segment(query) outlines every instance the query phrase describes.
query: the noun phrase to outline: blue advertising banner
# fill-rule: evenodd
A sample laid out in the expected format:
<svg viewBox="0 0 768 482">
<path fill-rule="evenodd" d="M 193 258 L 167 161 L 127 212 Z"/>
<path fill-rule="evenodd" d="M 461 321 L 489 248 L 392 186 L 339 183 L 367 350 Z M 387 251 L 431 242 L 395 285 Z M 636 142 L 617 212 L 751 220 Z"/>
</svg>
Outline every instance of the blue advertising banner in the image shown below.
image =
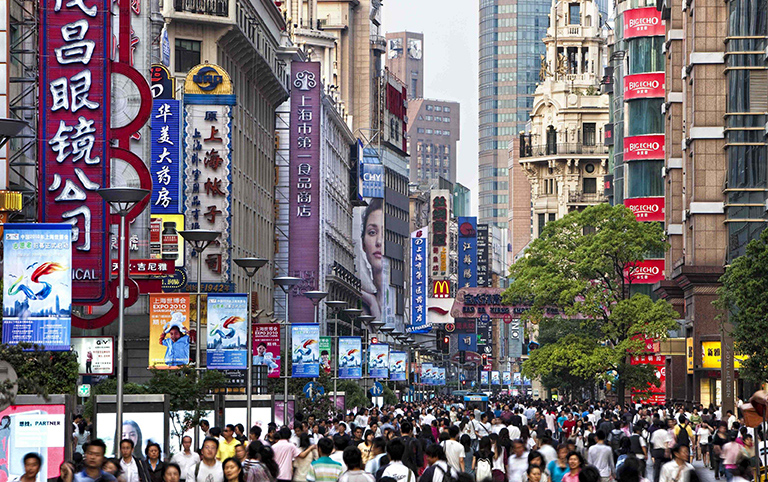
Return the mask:
<svg viewBox="0 0 768 482">
<path fill-rule="evenodd" d="M 442 367 L 438 367 L 434 370 L 436 370 L 436 380 L 434 384 L 437 385 L 442 386 L 446 385 L 446 368 Z"/>
<path fill-rule="evenodd" d="M 183 214 L 182 208 L 183 198 L 181 189 L 182 179 L 181 148 L 181 125 L 182 121 L 181 108 L 181 101 L 172 99 L 154 99 L 151 118 L 151 161 L 150 169 L 152 180 L 151 213 L 156 214 Z"/>
<path fill-rule="evenodd" d="M 292 376 L 299 378 L 313 378 L 319 376 L 320 364 L 319 347 L 320 329 L 318 324 L 293 324 L 291 328 L 292 338 Z"/>
<path fill-rule="evenodd" d="M 429 260 L 428 245 L 428 228 L 426 227 L 411 233 L 411 268 L 410 272 L 411 280 L 411 324 L 406 331 L 413 333 L 427 333 L 432 329 L 427 324 L 427 311 L 428 277 L 427 269 Z"/>
<path fill-rule="evenodd" d="M 480 384 L 483 385 L 488 385 L 489 383 L 489 371 L 481 371 L 480 374 Z"/>
<path fill-rule="evenodd" d="M 389 376 L 389 344 L 371 344 L 369 350 L 369 376 L 373 378 L 380 378 L 387 379 Z"/>
<path fill-rule="evenodd" d="M 509 371 L 503 371 L 502 374 L 502 384 L 506 386 L 510 386 L 512 385 L 511 372 Z"/>
<path fill-rule="evenodd" d="M 39 345 L 50 351 L 70 351 L 72 288 L 72 226 L 68 224 L 5 224 L 4 228 L 3 317 L 3 343 L 12 344 L 27 343 Z"/>
<path fill-rule="evenodd" d="M 210 292 L 207 297 L 208 328 L 207 339 L 207 369 L 247 369 L 247 319 L 248 313 L 247 294 L 231 293 L 215 294 Z"/>
<path fill-rule="evenodd" d="M 362 342 L 360 337 L 339 337 L 338 347 L 339 355 L 338 376 L 342 379 L 358 379 L 362 378 Z"/>
<path fill-rule="evenodd" d="M 363 148 L 362 141 L 358 140 L 358 153 L 362 152 L 362 155 L 358 154 L 358 171 L 359 177 L 358 186 L 359 194 L 364 198 L 384 198 L 384 189 L 385 185 L 384 170 L 384 165 L 380 162 L 376 149 L 372 148 Z"/>
<path fill-rule="evenodd" d="M 389 353 L 390 373 L 390 380 L 397 381 L 404 381 L 407 379 L 406 368 L 408 364 L 407 352 L 393 351 Z"/>
<path fill-rule="evenodd" d="M 472 333 L 458 333 L 458 349 L 461 351 L 466 351 L 477 352 L 477 336 L 474 332 Z"/>
<path fill-rule="evenodd" d="M 491 384 L 497 386 L 501 385 L 500 372 L 495 370 L 491 372 Z"/>
<path fill-rule="evenodd" d="M 427 385 L 433 385 L 436 376 L 434 372 L 435 369 L 432 363 L 422 363 L 422 384 Z"/>
<path fill-rule="evenodd" d="M 458 281 L 459 287 L 477 287 L 477 268 L 478 264 L 477 251 L 477 217 L 458 217 L 458 224 L 459 228 L 458 237 Z"/>
<path fill-rule="evenodd" d="M 522 386 L 522 376 L 520 372 L 516 372 L 514 373 L 513 374 L 513 385 L 516 386 Z"/>
</svg>

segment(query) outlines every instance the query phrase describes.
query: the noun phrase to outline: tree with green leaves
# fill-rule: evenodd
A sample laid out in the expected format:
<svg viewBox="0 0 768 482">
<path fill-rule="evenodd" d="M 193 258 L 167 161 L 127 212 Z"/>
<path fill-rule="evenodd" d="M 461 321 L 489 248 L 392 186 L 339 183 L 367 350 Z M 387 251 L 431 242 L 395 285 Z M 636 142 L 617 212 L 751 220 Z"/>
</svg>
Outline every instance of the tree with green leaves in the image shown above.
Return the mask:
<svg viewBox="0 0 768 482">
<path fill-rule="evenodd" d="M 6 361 L 13 367 L 18 376 L 18 394 L 34 394 L 46 397 L 50 394 L 74 394 L 79 373 L 79 367 L 76 356 L 73 352 L 53 352 L 44 350 L 41 346 L 26 344 L 12 345 L 0 344 L 0 361 Z M 0 386 L 0 398 L 8 399 L 13 385 L 3 382 Z"/>
<path fill-rule="evenodd" d="M 768 235 L 768 229 L 761 233 L 760 237 L 749 242 L 744 255 L 734 259 L 720 279 L 722 285 L 718 290 L 719 298 L 713 304 L 727 314 L 727 321 L 733 328 L 734 353 L 747 358 L 741 362 L 740 375 L 759 384 L 768 380 L 768 309 Z M 721 322 L 725 321 L 722 315 Z"/>
<path fill-rule="evenodd" d="M 646 339 L 663 340 L 675 325 L 676 313 L 670 304 L 664 300 L 654 301 L 646 295 L 634 294 L 632 288 L 642 261 L 651 253 L 661 254 L 668 248 L 662 226 L 657 223 L 638 222 L 632 212 L 622 205 L 599 204 L 580 211 L 573 211 L 560 219 L 546 224 L 539 237 L 530 243 L 523 258 L 510 268 L 511 284 L 504 294 L 504 302 L 508 304 L 529 304 L 530 308 L 523 318 L 538 323 L 544 319 L 548 308 L 556 308 L 567 318 L 578 319 L 582 328 L 594 333 L 594 337 L 579 336 L 595 346 L 589 350 L 581 344 L 575 346 L 572 338 L 565 337 L 554 343 L 560 347 L 550 349 L 555 356 L 563 356 L 569 350 L 576 349 L 591 358 L 597 353 L 605 363 L 590 365 L 575 371 L 583 378 L 605 379 L 607 370 L 618 374 L 617 389 L 619 400 L 623 404 L 625 387 L 643 387 L 650 383 L 658 384 L 653 367 L 629 364 L 628 354 L 642 351 Z M 529 373 L 539 376 L 548 372 L 536 372 L 529 368 Z"/>
</svg>

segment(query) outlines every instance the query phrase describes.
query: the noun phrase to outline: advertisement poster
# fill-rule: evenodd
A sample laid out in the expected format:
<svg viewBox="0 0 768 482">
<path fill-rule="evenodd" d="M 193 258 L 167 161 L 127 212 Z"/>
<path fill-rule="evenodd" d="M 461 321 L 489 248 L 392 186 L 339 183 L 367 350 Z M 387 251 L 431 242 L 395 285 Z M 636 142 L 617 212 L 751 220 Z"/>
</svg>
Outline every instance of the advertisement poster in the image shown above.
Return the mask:
<svg viewBox="0 0 768 482">
<path fill-rule="evenodd" d="M 340 379 L 357 379 L 362 378 L 362 342 L 360 337 L 340 337 L 338 342 L 340 355 L 339 360 L 338 374 Z"/>
<path fill-rule="evenodd" d="M 500 372 L 495 370 L 491 372 L 491 384 L 494 385 L 499 386 L 501 385 Z"/>
<path fill-rule="evenodd" d="M 132 412 L 123 414 L 122 438 L 131 439 L 135 444 L 133 456 L 145 458 L 145 448 L 150 441 L 158 443 L 162 448 L 165 440 L 164 433 L 164 414 L 160 412 Z M 110 458 L 113 454 L 116 416 L 114 412 L 101 412 L 96 415 L 96 437 L 102 439 L 107 447 L 106 456 Z"/>
<path fill-rule="evenodd" d="M 393 351 L 389 353 L 390 373 L 390 380 L 397 381 L 405 381 L 407 378 L 406 372 L 407 362 L 407 352 Z"/>
<path fill-rule="evenodd" d="M 522 386 L 522 377 L 521 373 L 517 372 L 513 373 L 513 385 L 516 386 Z"/>
<path fill-rule="evenodd" d="M 459 230 L 458 237 L 458 283 L 459 287 L 477 287 L 477 264 L 478 260 L 477 251 L 477 217 L 458 217 Z"/>
<path fill-rule="evenodd" d="M 266 365 L 268 368 L 268 378 L 279 378 L 281 370 L 280 366 L 281 362 L 280 324 L 276 323 L 257 323 L 253 325 L 253 348 L 254 352 L 253 357 L 253 365 Z"/>
<path fill-rule="evenodd" d="M 247 293 L 229 293 L 219 294 L 209 293 L 207 297 L 207 369 L 247 369 L 247 320 L 248 312 Z"/>
<path fill-rule="evenodd" d="M 380 343 L 370 345 L 369 354 L 369 373 L 370 377 L 375 378 L 387 379 L 389 375 L 388 373 L 389 369 L 389 345 Z"/>
<path fill-rule="evenodd" d="M 363 314 L 374 316 L 374 320 L 386 321 L 383 317 L 386 305 L 386 289 L 389 285 L 389 278 L 384 268 L 384 222 L 383 199 L 379 198 L 367 199 L 368 207 L 353 207 L 353 239 L 355 246 L 355 255 L 357 271 L 361 284 Z"/>
<path fill-rule="evenodd" d="M 481 375 L 480 380 L 480 384 L 483 385 L 488 385 L 489 383 L 489 372 L 487 371 L 481 371 L 480 374 Z"/>
<path fill-rule="evenodd" d="M 78 362 L 80 375 L 110 375 L 114 373 L 114 341 L 113 337 L 106 336 L 104 337 L 71 337 L 72 350 L 76 355 Z"/>
<path fill-rule="evenodd" d="M 442 367 L 435 368 L 436 372 L 436 382 L 433 384 L 437 385 L 442 386 L 446 385 L 446 368 Z"/>
<path fill-rule="evenodd" d="M 42 454 L 42 464 L 40 471 L 43 480 L 55 480 L 59 475 L 59 467 L 64 460 L 65 452 L 65 445 L 71 441 L 72 425 L 65 420 L 65 405 L 14 405 L 0 412 L 0 480 L 11 481 L 25 474 L 23 459 L 25 454 L 32 452 Z M 113 427 L 115 418 L 113 414 Z"/>
<path fill-rule="evenodd" d="M 332 345 L 332 337 L 320 337 L 320 342 L 319 346 L 320 354 L 320 369 L 326 374 L 330 375 L 332 372 L 333 363 L 332 352 L 333 354 Z"/>
<path fill-rule="evenodd" d="M 422 363 L 422 384 L 427 385 L 433 385 L 435 377 L 434 368 L 433 364 L 429 363 Z"/>
<path fill-rule="evenodd" d="M 506 386 L 511 386 L 512 384 L 511 372 L 509 371 L 503 371 L 502 374 L 502 384 Z"/>
<path fill-rule="evenodd" d="M 12 344 L 27 343 L 39 345 L 50 351 L 70 351 L 72 288 L 72 256 L 71 224 L 4 224 L 3 305 L 3 343 Z"/>
<path fill-rule="evenodd" d="M 430 331 L 430 327 L 427 326 L 428 270 L 429 257 L 428 248 L 428 226 L 411 233 L 411 268 L 410 272 L 411 280 L 411 324 L 407 331 L 410 333 L 425 333 Z"/>
<path fill-rule="evenodd" d="M 154 368 L 170 368 L 188 364 L 189 360 L 190 339 L 189 332 L 190 295 L 178 293 L 168 294 L 158 294 L 150 294 L 149 367 Z"/>
<path fill-rule="evenodd" d="M 319 376 L 319 364 L 320 360 L 319 349 L 319 324 L 294 324 L 291 326 L 292 344 L 292 376 L 300 378 L 313 378 Z"/>
</svg>

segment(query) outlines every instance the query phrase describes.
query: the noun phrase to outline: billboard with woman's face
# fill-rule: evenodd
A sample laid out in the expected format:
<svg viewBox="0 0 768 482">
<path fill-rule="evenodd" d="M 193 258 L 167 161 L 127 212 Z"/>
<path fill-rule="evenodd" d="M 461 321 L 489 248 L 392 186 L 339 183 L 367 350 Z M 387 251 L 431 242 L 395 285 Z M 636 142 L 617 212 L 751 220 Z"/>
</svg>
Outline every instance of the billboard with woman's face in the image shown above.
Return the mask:
<svg viewBox="0 0 768 482">
<path fill-rule="evenodd" d="M 383 199 L 377 198 L 366 199 L 368 206 L 354 208 L 353 217 L 353 235 L 355 243 L 357 274 L 362 284 L 363 307 L 365 314 L 373 316 L 375 320 L 384 320 L 383 315 L 386 310 L 386 292 L 389 286 L 388 272 L 385 268 L 384 247 L 384 235 L 385 231 Z"/>
</svg>

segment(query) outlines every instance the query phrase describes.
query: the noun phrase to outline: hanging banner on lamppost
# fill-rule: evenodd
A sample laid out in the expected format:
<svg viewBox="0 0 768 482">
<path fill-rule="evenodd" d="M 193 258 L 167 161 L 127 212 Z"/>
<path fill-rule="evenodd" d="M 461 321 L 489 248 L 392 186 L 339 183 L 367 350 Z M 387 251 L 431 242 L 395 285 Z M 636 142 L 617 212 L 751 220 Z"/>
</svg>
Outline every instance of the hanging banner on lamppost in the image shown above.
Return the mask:
<svg viewBox="0 0 768 482">
<path fill-rule="evenodd" d="M 509 371 L 503 371 L 502 374 L 502 384 L 505 386 L 511 386 L 512 384 L 511 372 Z"/>
<path fill-rule="evenodd" d="M 407 378 L 406 372 L 407 360 L 407 352 L 393 351 L 389 353 L 390 380 L 397 381 L 405 381 Z"/>
<path fill-rule="evenodd" d="M 422 363 L 422 385 L 433 385 L 436 376 L 435 373 L 435 368 L 432 363 Z"/>
<path fill-rule="evenodd" d="M 207 369 L 247 369 L 247 330 L 248 302 L 246 293 L 220 294 L 209 293 L 207 297 L 207 330 Z"/>
<path fill-rule="evenodd" d="M 155 293 L 150 294 L 149 363 L 149 368 L 174 368 L 189 363 L 190 342 L 189 331 L 190 295 L 186 294 L 166 294 Z"/>
<path fill-rule="evenodd" d="M 492 371 L 491 372 L 491 384 L 497 386 L 501 385 L 500 372 L 495 370 L 494 370 Z"/>
<path fill-rule="evenodd" d="M 370 345 L 369 352 L 369 375 L 373 378 L 378 378 L 387 379 L 388 377 L 389 363 L 389 345 L 380 343 Z"/>
<path fill-rule="evenodd" d="M 436 369 L 435 367 L 436 375 L 436 380 L 434 384 L 439 386 L 443 386 L 446 385 L 446 368 L 442 367 L 437 367 Z"/>
<path fill-rule="evenodd" d="M 313 378 L 319 376 L 319 346 L 320 330 L 318 324 L 294 324 L 291 326 L 292 344 L 292 376 L 299 378 Z"/>
<path fill-rule="evenodd" d="M 340 337 L 338 342 L 339 348 L 338 376 L 342 379 L 358 379 L 362 377 L 362 341 L 360 337 Z"/>
<path fill-rule="evenodd" d="M 253 325 L 253 364 L 267 366 L 268 378 L 280 378 L 281 357 L 280 350 L 280 324 L 276 323 L 258 323 Z"/>
<path fill-rule="evenodd" d="M 491 372 L 487 371 L 484 370 L 480 372 L 480 384 L 483 385 L 488 385 L 489 383 L 489 373 Z"/>
<path fill-rule="evenodd" d="M 3 305 L 3 343 L 11 344 L 26 343 L 41 345 L 48 351 L 70 351 L 72 288 L 72 255 L 71 224 L 4 224 Z"/>
<path fill-rule="evenodd" d="M 332 337 L 320 337 L 319 347 L 320 353 L 320 367 L 322 371 L 326 374 L 330 375 L 332 371 L 333 362 L 332 343 Z"/>
</svg>

